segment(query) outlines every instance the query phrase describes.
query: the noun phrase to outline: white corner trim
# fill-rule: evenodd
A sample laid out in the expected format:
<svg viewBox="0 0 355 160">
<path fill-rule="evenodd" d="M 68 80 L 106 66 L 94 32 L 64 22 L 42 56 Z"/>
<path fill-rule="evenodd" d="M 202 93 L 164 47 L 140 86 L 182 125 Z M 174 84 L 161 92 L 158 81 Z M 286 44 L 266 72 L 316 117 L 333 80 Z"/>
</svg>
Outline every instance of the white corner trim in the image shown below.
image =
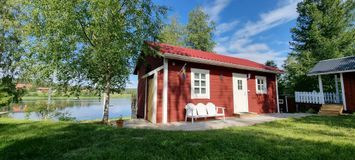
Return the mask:
<svg viewBox="0 0 355 160">
<path fill-rule="evenodd" d="M 343 73 L 340 73 L 340 77 L 342 92 L 342 96 L 344 108 L 345 112 L 347 109 L 346 102 L 345 91 L 344 84 Z"/>
<path fill-rule="evenodd" d="M 167 104 L 168 98 L 168 59 L 164 58 L 164 62 L 163 67 L 164 65 L 163 74 L 163 114 L 162 123 L 167 123 L 167 121 L 168 117 L 167 119 L 168 113 L 167 115 L 168 109 L 167 110 L 168 106 L 168 102 Z"/>
<path fill-rule="evenodd" d="M 145 80 L 145 94 L 144 99 L 145 97 L 144 102 L 144 119 L 146 119 L 147 104 L 147 84 L 148 82 L 146 77 Z"/>
<path fill-rule="evenodd" d="M 191 84 L 190 82 L 191 88 L 190 86 L 191 90 L 191 99 L 210 99 L 210 71 L 205 69 L 203 69 L 191 68 L 190 74 L 190 78 Z M 195 94 L 194 91 L 194 73 L 202 73 L 206 74 L 206 94 Z"/>
<path fill-rule="evenodd" d="M 154 87 L 153 102 L 152 117 L 152 123 L 156 123 L 157 115 L 157 77 L 158 75 L 156 71 L 154 74 L 153 81 L 154 79 Z"/>
<path fill-rule="evenodd" d="M 280 113 L 279 101 L 278 86 L 278 80 L 277 75 L 275 75 L 275 79 L 276 89 L 276 98 L 277 112 Z M 288 110 L 287 107 L 286 110 Z M 287 99 L 286 100 L 287 102 Z"/>
</svg>

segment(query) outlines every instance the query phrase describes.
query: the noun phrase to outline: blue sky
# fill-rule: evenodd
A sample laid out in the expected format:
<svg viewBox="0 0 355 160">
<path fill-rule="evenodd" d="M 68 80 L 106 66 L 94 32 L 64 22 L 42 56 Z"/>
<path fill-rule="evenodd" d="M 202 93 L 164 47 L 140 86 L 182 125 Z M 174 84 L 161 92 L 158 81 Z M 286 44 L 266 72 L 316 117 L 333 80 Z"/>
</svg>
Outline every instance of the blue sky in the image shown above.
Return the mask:
<svg viewBox="0 0 355 160">
<path fill-rule="evenodd" d="M 216 30 L 214 35 L 214 39 L 217 44 L 213 50 L 217 53 L 237 57 L 249 59 L 263 64 L 267 60 L 274 60 L 278 65 L 280 67 L 290 51 L 289 41 L 291 41 L 290 29 L 295 26 L 297 16 L 296 7 L 299 0 L 208 0 L 204 1 L 200 0 L 153 0 L 157 4 L 164 5 L 170 8 L 168 16 L 178 16 L 180 23 L 185 24 L 188 22 L 188 16 L 189 12 L 198 6 L 203 7 L 205 11 L 216 24 Z M 137 86 L 137 78 L 135 75 L 131 75 L 127 87 L 134 88 Z"/>
</svg>

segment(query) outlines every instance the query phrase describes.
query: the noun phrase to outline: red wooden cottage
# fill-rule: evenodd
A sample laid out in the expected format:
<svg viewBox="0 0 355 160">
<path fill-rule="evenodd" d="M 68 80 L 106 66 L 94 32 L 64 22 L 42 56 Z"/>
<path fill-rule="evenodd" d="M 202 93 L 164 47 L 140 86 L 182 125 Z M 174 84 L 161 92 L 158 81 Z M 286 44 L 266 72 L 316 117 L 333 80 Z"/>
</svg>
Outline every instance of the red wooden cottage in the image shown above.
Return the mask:
<svg viewBox="0 0 355 160">
<path fill-rule="evenodd" d="M 148 45 L 153 49 L 157 51 L 157 56 L 152 56 L 140 57 L 145 60 L 138 62 L 134 72 L 138 77 L 137 110 L 137 117 L 146 119 L 154 123 L 163 123 L 180 121 L 184 121 L 185 115 L 185 105 L 189 103 L 205 103 L 212 102 L 217 106 L 221 106 L 225 107 L 225 116 L 231 117 L 240 112 L 270 113 L 279 111 L 278 104 L 277 75 L 283 71 L 276 68 L 257 63 L 249 60 L 227 56 L 219 54 L 187 48 L 179 47 L 161 43 L 149 43 Z"/>
</svg>

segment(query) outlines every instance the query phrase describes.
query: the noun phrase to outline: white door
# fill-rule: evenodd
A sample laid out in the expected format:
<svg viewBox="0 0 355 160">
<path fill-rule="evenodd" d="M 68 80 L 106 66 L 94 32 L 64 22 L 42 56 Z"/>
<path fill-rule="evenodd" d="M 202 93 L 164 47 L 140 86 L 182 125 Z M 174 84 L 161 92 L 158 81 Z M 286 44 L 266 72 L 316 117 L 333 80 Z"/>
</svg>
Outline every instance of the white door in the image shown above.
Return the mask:
<svg viewBox="0 0 355 160">
<path fill-rule="evenodd" d="M 233 91 L 234 109 L 234 113 L 244 112 L 248 112 L 248 98 L 247 79 L 247 75 L 245 74 L 241 74 L 233 73 Z"/>
</svg>

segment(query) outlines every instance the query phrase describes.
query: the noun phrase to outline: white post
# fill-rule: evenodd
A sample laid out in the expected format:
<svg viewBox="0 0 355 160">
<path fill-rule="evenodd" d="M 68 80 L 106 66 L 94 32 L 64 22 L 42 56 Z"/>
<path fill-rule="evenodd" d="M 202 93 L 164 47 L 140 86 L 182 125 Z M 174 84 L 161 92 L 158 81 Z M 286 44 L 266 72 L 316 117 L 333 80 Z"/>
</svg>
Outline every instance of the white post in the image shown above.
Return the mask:
<svg viewBox="0 0 355 160">
<path fill-rule="evenodd" d="M 277 74 L 275 74 L 275 78 L 276 88 L 276 100 L 277 108 L 277 112 L 280 113 L 279 102 L 278 88 L 278 85 Z"/>
<path fill-rule="evenodd" d="M 339 103 L 339 95 L 338 82 L 337 74 L 334 75 L 335 79 L 335 82 L 336 94 L 335 93 L 336 97 L 335 99 L 336 103 Z"/>
<path fill-rule="evenodd" d="M 342 96 L 344 108 L 345 112 L 347 110 L 346 101 L 345 93 L 344 84 L 343 73 L 340 73 L 340 77 L 342 92 Z"/>
<path fill-rule="evenodd" d="M 146 119 L 147 104 L 147 89 L 148 83 L 147 85 L 148 81 L 146 76 L 145 81 L 145 94 L 144 99 L 145 97 L 144 102 L 144 119 Z"/>
<path fill-rule="evenodd" d="M 324 97 L 323 88 L 321 75 L 318 75 L 319 89 L 319 90 L 321 97 L 321 104 L 324 104 Z"/>
<path fill-rule="evenodd" d="M 167 104 L 168 99 L 167 101 L 168 93 L 168 59 L 164 58 L 164 63 L 163 67 L 164 65 L 163 72 L 163 116 L 162 121 L 163 123 L 167 123 L 167 111 L 168 113 L 167 109 L 168 103 Z"/>
<path fill-rule="evenodd" d="M 286 113 L 288 113 L 288 103 L 287 96 L 285 96 L 285 103 L 286 109 Z"/>
</svg>

